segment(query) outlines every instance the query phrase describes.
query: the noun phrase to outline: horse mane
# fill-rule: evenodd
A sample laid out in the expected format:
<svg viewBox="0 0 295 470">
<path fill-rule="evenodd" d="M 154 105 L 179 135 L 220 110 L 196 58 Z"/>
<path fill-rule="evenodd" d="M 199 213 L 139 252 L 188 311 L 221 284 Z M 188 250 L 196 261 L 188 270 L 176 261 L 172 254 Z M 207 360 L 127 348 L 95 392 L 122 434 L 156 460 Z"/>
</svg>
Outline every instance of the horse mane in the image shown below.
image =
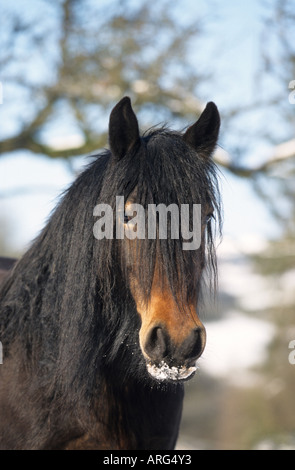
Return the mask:
<svg viewBox="0 0 295 470">
<path fill-rule="evenodd" d="M 3 345 L 4 361 L 14 347 L 19 349 L 25 371 L 36 367 L 40 387 L 44 388 L 48 400 L 59 397 L 73 405 L 88 406 L 104 383 L 101 377 L 115 373 L 116 379 L 123 383 L 135 376 L 144 383 L 150 384 L 138 342 L 140 323 L 132 296 L 124 281 L 124 271 L 119 253 L 120 244 L 113 239 L 96 240 L 93 234 L 93 208 L 100 202 L 107 202 L 114 207 L 116 195 L 123 195 L 126 201 L 136 187 L 138 202 L 144 205 L 151 203 L 180 204 L 190 201 L 201 204 L 210 201 L 215 210 L 217 226 L 221 220 L 216 167 L 212 160 L 197 153 L 182 141 L 181 134 L 163 128 L 150 130 L 142 136 L 140 147 L 135 149 L 118 162 L 113 162 L 111 153 L 107 150 L 95 156 L 93 160 L 66 191 L 44 228 L 0 288 L 0 339 Z M 191 252 L 182 253 L 179 241 L 167 239 L 159 244 L 156 239 L 137 244 L 141 283 L 144 294 L 148 299 L 154 270 L 156 256 L 160 255 L 171 287 L 177 282 L 186 296 L 190 294 L 186 289 L 186 263 L 190 261 Z M 212 279 L 216 279 L 216 263 L 212 229 L 210 221 L 207 228 L 207 267 Z"/>
</svg>

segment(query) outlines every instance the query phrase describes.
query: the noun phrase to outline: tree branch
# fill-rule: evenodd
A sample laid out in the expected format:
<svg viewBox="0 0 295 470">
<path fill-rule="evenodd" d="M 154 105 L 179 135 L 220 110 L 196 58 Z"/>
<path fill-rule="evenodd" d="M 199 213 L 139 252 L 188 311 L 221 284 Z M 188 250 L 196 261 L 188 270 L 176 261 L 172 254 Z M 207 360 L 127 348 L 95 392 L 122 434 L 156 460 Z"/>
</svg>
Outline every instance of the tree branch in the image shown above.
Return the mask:
<svg viewBox="0 0 295 470">
<path fill-rule="evenodd" d="M 261 163 L 258 167 L 250 168 L 244 166 L 240 166 L 233 163 L 231 159 L 229 154 L 224 150 L 220 148 L 217 149 L 214 156 L 214 161 L 219 165 L 227 169 L 234 174 L 238 176 L 248 178 L 260 173 L 264 173 L 266 172 L 275 165 L 284 160 L 291 159 L 295 157 L 295 139 L 292 139 L 274 147 L 273 150 L 265 162 Z"/>
</svg>

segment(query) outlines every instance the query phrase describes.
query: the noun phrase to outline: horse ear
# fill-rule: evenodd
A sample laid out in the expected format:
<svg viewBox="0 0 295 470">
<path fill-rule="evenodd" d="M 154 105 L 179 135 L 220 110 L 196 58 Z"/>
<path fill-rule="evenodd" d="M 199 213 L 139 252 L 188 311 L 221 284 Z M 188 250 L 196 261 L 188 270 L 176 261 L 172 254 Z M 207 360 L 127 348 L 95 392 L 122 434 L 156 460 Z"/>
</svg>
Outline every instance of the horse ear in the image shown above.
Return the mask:
<svg viewBox="0 0 295 470">
<path fill-rule="evenodd" d="M 206 155 L 210 156 L 212 153 L 216 145 L 218 137 L 220 125 L 220 116 L 217 107 L 213 102 L 208 102 L 205 109 L 195 124 L 188 128 L 183 137 L 186 143 L 190 145 L 197 151 L 201 151 Z"/>
<path fill-rule="evenodd" d="M 119 160 L 138 142 L 140 138 L 137 118 L 132 108 L 130 98 L 128 97 L 123 97 L 113 109 L 110 116 L 109 125 L 109 143 L 111 151 L 114 157 Z"/>
</svg>

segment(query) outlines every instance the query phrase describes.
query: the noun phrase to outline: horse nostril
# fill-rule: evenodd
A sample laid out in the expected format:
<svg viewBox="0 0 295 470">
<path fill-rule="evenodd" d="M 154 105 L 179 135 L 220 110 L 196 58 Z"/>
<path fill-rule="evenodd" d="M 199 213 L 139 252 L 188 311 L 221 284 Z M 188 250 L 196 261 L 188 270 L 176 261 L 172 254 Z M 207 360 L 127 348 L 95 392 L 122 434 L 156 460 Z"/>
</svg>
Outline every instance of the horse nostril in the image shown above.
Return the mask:
<svg viewBox="0 0 295 470">
<path fill-rule="evenodd" d="M 146 353 L 152 361 L 157 362 L 161 362 L 168 352 L 167 348 L 169 338 L 165 332 L 162 327 L 158 326 L 153 328 L 152 328 L 148 335 L 144 348 Z"/>
<path fill-rule="evenodd" d="M 202 353 L 204 349 L 206 340 L 206 334 L 204 328 L 199 327 L 194 329 L 193 329 L 181 345 L 178 350 L 178 357 L 184 361 L 190 360 L 194 360 L 194 361 L 198 359 Z"/>
<path fill-rule="evenodd" d="M 164 360 L 168 364 L 173 366 L 186 365 L 190 365 L 198 359 L 204 350 L 206 339 L 205 329 L 202 327 L 194 328 L 183 341 L 180 345 L 174 344 L 171 340 L 166 329 L 160 326 L 154 326 L 148 333 L 144 347 L 144 351 L 150 360 L 155 363 L 159 363 Z"/>
</svg>

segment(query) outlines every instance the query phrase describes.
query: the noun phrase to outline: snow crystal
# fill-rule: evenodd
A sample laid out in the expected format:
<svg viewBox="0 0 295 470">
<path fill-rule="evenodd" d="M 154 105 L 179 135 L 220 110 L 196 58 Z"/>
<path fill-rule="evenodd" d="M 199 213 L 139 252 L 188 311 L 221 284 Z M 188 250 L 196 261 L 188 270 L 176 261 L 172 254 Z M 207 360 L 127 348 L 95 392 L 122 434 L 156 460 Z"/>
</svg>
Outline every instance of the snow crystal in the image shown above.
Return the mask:
<svg viewBox="0 0 295 470">
<path fill-rule="evenodd" d="M 170 367 L 162 360 L 159 365 L 147 364 L 147 369 L 151 376 L 155 378 L 160 381 L 169 380 L 174 380 L 174 381 L 187 379 L 189 377 L 196 371 L 198 367 L 196 365 L 191 367 L 184 367 L 186 366 L 178 367 Z"/>
</svg>

